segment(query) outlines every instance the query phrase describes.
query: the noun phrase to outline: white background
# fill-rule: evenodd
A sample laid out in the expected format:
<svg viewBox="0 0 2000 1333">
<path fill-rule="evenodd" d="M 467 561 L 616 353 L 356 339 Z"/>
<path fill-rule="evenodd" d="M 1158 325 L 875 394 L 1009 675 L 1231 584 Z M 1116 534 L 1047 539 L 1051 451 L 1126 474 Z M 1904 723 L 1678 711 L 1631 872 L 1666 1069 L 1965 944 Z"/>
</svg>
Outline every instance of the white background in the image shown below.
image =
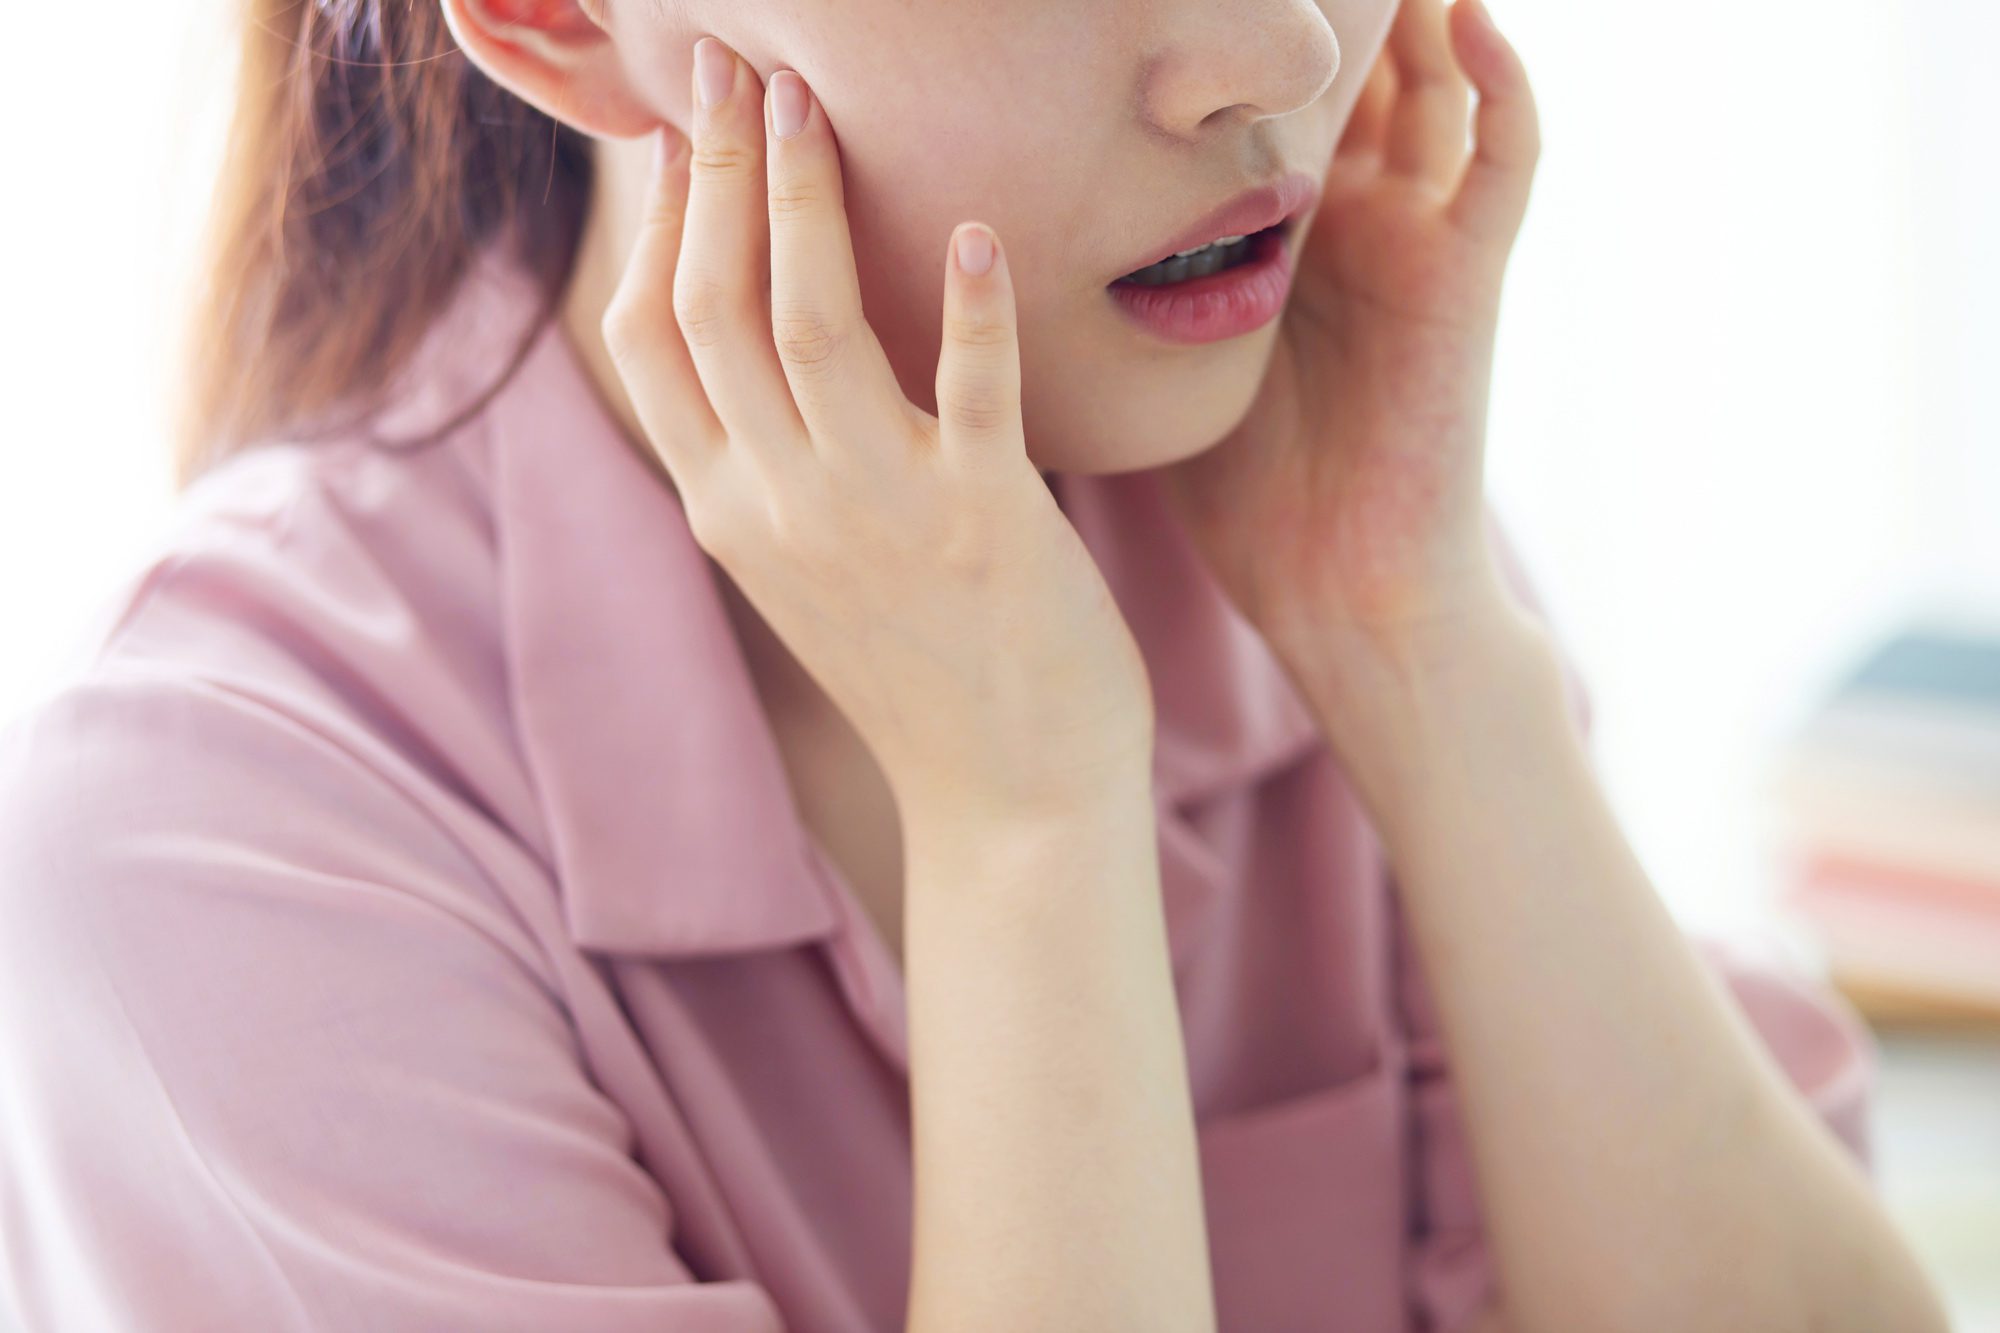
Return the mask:
<svg viewBox="0 0 2000 1333">
<path fill-rule="evenodd" d="M 2000 116 L 1986 92 L 2000 39 L 2000 9 L 1970 0 L 1680 0 L 1666 6 L 1495 0 L 1496 16 L 1527 58 L 1543 115 L 1544 158 L 1507 287 L 1495 377 L 1489 474 L 1496 502 L 1592 691 L 1601 768 L 1634 847 L 1677 916 L 1693 927 L 1773 932 L 1753 786 L 1770 741 L 1871 637 L 1919 608 L 1992 621 L 2000 585 L 2000 405 L 1991 368 L 2000 357 Z M 19 7 L 8 19 L 16 58 L 0 91 L 8 138 L 7 207 L 0 211 L 6 434 L 0 445 L 0 714 L 12 713 L 55 677 L 69 638 L 161 520 L 170 497 L 160 412 L 167 310 L 234 74 L 213 6 L 124 3 Z"/>
</svg>

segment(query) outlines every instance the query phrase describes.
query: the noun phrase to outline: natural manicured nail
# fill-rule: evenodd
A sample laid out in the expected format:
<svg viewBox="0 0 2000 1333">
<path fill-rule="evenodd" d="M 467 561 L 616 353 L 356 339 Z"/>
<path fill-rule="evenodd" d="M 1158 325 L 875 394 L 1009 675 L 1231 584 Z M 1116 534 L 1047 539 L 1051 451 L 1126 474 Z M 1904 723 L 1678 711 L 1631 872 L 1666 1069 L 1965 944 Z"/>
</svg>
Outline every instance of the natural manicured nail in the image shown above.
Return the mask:
<svg viewBox="0 0 2000 1333">
<path fill-rule="evenodd" d="M 958 234 L 955 245 L 957 259 L 961 270 L 970 276 L 982 276 L 991 268 L 994 256 L 994 241 L 991 233 L 981 225 L 973 224 L 962 228 Z"/>
<path fill-rule="evenodd" d="M 718 41 L 711 37 L 704 37 L 695 46 L 696 78 L 699 98 L 704 109 L 713 109 L 728 95 L 733 86 L 735 75 L 735 61 L 733 55 Z"/>
<path fill-rule="evenodd" d="M 773 131 L 780 140 L 790 138 L 803 128 L 809 109 L 809 92 L 802 77 L 794 70 L 780 70 L 774 72 L 769 82 Z"/>
</svg>

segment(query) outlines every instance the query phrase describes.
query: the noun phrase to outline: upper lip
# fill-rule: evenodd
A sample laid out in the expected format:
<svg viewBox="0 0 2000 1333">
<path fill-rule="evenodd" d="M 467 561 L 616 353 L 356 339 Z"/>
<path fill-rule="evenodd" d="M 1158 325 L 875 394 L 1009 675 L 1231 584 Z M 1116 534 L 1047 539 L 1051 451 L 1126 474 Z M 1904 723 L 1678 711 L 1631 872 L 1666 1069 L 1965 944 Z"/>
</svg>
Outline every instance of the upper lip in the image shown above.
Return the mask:
<svg viewBox="0 0 2000 1333">
<path fill-rule="evenodd" d="M 1170 258 L 1180 252 L 1197 248 L 1224 236 L 1247 235 L 1286 222 L 1311 210 L 1319 191 L 1319 180 L 1307 172 L 1293 171 L 1245 191 L 1207 213 L 1173 237 L 1161 242 L 1142 258 L 1119 272 L 1121 277 Z"/>
</svg>

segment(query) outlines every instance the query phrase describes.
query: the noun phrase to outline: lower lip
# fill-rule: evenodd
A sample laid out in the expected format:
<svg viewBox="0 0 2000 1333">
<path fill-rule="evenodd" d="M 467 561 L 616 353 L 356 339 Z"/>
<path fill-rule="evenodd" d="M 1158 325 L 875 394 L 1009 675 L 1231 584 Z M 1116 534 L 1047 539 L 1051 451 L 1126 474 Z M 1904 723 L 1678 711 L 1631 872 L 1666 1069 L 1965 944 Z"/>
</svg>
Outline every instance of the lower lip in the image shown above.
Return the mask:
<svg viewBox="0 0 2000 1333">
<path fill-rule="evenodd" d="M 1293 261 L 1283 228 L 1272 228 L 1253 237 L 1250 260 L 1228 269 L 1175 284 L 1144 286 L 1119 282 L 1106 289 L 1123 312 L 1140 326 L 1170 342 L 1189 344 L 1208 343 L 1248 334 L 1270 323 L 1284 307 L 1291 282 Z"/>
</svg>

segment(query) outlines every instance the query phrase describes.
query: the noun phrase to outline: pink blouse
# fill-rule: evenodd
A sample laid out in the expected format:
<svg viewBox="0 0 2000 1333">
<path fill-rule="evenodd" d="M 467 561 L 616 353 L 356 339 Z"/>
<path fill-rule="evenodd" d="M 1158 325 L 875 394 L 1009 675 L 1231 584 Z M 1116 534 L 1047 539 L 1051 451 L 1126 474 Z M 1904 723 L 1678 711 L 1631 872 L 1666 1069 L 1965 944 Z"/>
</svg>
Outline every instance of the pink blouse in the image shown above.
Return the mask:
<svg viewBox="0 0 2000 1333">
<path fill-rule="evenodd" d="M 908 1275 L 912 1187 L 905 993 L 884 941 L 802 821 L 711 571 L 671 494 L 645 470 L 553 321 L 499 392 L 428 448 L 386 443 L 454 416 L 496 378 L 536 305 L 526 274 L 494 253 L 478 268 L 413 365 L 409 393 L 371 429 L 329 442 L 270 441 L 212 470 L 177 500 L 178 523 L 103 610 L 62 681 L 0 736 L 0 1295 L 26 1330 L 425 1333 L 853 1333 L 901 1328 Z M 1220 1326 L 1229 1332 L 1461 1330 L 1495 1286 L 1444 1044 L 1382 853 L 1338 762 L 1262 641 L 1238 618 L 1170 523 L 1147 472 L 1053 480 L 1140 641 L 1158 696 L 1155 779 L 1162 888 L 1188 1057 Z M 1866 1167 L 1871 1039 L 1836 996 L 1714 940 L 1695 938 L 1793 1084 Z M 1520 597 L 1545 614 L 1489 511 L 1489 532 Z M 1589 729 L 1589 700 L 1565 659 L 1577 726 Z"/>
</svg>

